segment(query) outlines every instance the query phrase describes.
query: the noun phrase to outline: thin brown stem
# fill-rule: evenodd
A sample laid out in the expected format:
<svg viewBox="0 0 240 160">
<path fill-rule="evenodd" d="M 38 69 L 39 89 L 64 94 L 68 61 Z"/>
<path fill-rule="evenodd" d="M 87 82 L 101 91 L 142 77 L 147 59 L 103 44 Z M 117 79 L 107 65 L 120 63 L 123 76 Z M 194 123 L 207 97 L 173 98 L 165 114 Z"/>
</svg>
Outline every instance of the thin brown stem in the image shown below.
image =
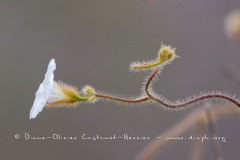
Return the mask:
<svg viewBox="0 0 240 160">
<path fill-rule="evenodd" d="M 139 103 L 147 101 L 151 99 L 157 102 L 166 107 L 171 108 L 178 108 L 185 107 L 185 106 L 193 104 L 197 102 L 205 99 L 218 98 L 222 99 L 227 100 L 233 103 L 239 107 L 240 107 L 240 103 L 238 101 L 231 97 L 223 94 L 209 94 L 201 95 L 197 97 L 191 99 L 181 103 L 168 103 L 168 102 L 158 98 L 151 93 L 150 94 L 149 87 L 153 79 L 156 75 L 158 73 L 159 69 L 157 66 L 156 68 L 150 76 L 146 83 L 145 87 L 145 91 L 147 95 L 147 96 L 142 97 L 134 99 L 130 99 L 122 98 L 104 94 L 96 93 L 95 96 L 99 98 L 102 98 L 117 101 L 128 103 Z"/>
<path fill-rule="evenodd" d="M 136 159 L 137 160 L 149 160 L 162 148 L 166 145 L 173 141 L 168 140 L 164 137 L 177 137 L 185 133 L 197 123 L 195 122 L 200 122 L 204 124 L 207 124 L 207 117 L 205 108 L 201 107 L 192 112 L 182 120 L 179 122 L 174 126 L 168 130 L 156 137 L 163 137 L 160 139 L 155 139 L 142 150 Z M 225 106 L 216 106 L 210 108 L 214 122 L 219 118 L 232 115 L 239 115 L 239 112 L 236 112 L 233 108 L 229 108 Z"/>
<path fill-rule="evenodd" d="M 222 150 L 218 139 L 215 139 L 216 136 L 217 138 L 217 134 L 216 129 L 214 124 L 212 115 L 211 111 L 209 107 L 206 108 L 206 113 L 208 122 L 207 125 L 208 123 L 208 128 L 211 138 L 211 140 L 213 148 L 215 154 L 216 160 L 224 160 Z"/>
<path fill-rule="evenodd" d="M 195 140 L 192 147 L 191 148 L 190 157 L 189 155 L 189 160 L 202 160 L 204 149 L 204 143 L 200 140 L 196 139 L 198 140 Z M 201 120 L 196 122 L 195 135 L 197 137 L 204 137 L 205 129 L 205 123 Z"/>
<path fill-rule="evenodd" d="M 129 103 L 138 103 L 147 101 L 149 98 L 147 97 L 142 97 L 134 99 L 126 99 L 118 97 L 111 96 L 109 95 L 99 94 L 95 94 L 96 97 L 108 99 L 113 100 L 124 102 Z"/>
<path fill-rule="evenodd" d="M 202 111 L 202 108 L 200 108 L 195 111 L 194 111 L 189 115 L 173 127 L 161 134 L 157 137 L 163 137 L 160 139 L 155 139 L 141 152 L 140 153 L 136 159 L 137 160 L 150 160 L 155 154 L 158 151 L 163 147 L 169 143 L 174 141 L 167 140 L 166 137 L 175 137 L 179 136 L 184 133 L 193 126 L 194 126 L 195 122 L 200 120 L 201 119 L 206 119 L 202 116 L 205 116 Z M 204 118 L 201 118 L 202 117 Z"/>
<path fill-rule="evenodd" d="M 208 94 L 202 95 L 197 97 L 181 103 L 175 103 L 177 104 L 171 103 L 167 103 L 164 101 L 152 95 L 149 91 L 149 87 L 151 82 L 158 72 L 159 68 L 156 68 L 150 76 L 145 86 L 145 91 L 146 93 L 149 97 L 150 98 L 164 106 L 171 108 L 179 108 L 184 107 L 188 105 L 192 104 L 205 99 L 218 98 L 224 99 L 229 101 L 235 104 L 239 107 L 240 107 L 240 103 L 234 99 L 228 96 L 221 94 Z"/>
</svg>

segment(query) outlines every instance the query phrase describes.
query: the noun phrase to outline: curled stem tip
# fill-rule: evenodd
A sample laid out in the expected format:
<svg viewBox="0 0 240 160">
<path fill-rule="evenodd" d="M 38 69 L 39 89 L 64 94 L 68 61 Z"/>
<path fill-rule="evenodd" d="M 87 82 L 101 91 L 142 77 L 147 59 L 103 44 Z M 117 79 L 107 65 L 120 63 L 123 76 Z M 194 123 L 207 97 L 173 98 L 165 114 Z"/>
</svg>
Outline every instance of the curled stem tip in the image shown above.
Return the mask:
<svg viewBox="0 0 240 160">
<path fill-rule="evenodd" d="M 149 90 L 150 85 L 154 77 L 155 77 L 159 70 L 159 68 L 156 68 L 152 73 L 147 81 L 146 85 L 145 86 L 145 91 L 149 98 L 157 102 L 163 106 L 170 108 L 181 108 L 198 102 L 199 101 L 207 99 L 218 98 L 231 102 L 239 107 L 240 107 L 240 103 L 232 97 L 222 94 L 213 93 L 211 94 L 204 94 L 194 98 L 184 101 L 180 103 L 174 103 L 167 100 L 162 100 L 164 99 L 159 98 L 151 93 Z"/>
</svg>

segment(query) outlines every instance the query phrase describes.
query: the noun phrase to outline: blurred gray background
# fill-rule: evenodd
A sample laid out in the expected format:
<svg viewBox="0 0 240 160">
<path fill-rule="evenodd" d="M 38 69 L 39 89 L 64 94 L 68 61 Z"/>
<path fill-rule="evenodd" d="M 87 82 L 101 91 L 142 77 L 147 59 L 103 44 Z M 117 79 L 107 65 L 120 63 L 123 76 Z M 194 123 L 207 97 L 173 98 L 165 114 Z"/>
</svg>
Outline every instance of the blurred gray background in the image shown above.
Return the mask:
<svg viewBox="0 0 240 160">
<path fill-rule="evenodd" d="M 227 91 L 240 97 L 240 87 L 225 77 L 220 70 L 227 65 L 232 64 L 240 68 L 240 49 L 239 44 L 229 41 L 226 37 L 223 27 L 224 18 L 230 11 L 239 7 L 239 0 L 195 0 L 160 0 L 155 3 L 149 3 L 143 0 L 97 0 L 93 1 L 85 0 L 48 0 L 36 1 L 26 0 L 16 1 L 0 0 L 0 65 L 1 81 L 0 140 L 0 159 L 15 160 L 41 160 L 66 159 L 77 160 L 81 159 L 88 160 L 94 159 L 99 160 L 109 159 L 120 160 L 132 160 L 151 141 L 125 141 L 121 140 L 111 141 L 65 141 L 61 140 L 33 141 L 25 141 L 22 136 L 19 140 L 14 139 L 15 134 L 29 133 L 33 136 L 48 136 L 54 133 L 80 137 L 84 133 L 94 137 L 98 134 L 105 136 L 127 133 L 133 136 L 155 136 L 169 128 L 188 114 L 194 108 L 183 111 L 167 111 L 152 104 L 141 107 L 127 107 L 105 102 L 100 102 L 93 104 L 82 104 L 73 109 L 64 108 L 47 110 L 43 110 L 36 119 L 29 120 L 29 113 L 32 106 L 36 91 L 43 79 L 50 59 L 55 57 L 57 65 L 54 78 L 80 88 L 87 84 L 92 85 L 98 90 L 121 94 L 127 96 L 138 96 L 145 73 L 136 73 L 128 71 L 130 63 L 134 60 L 149 60 L 155 58 L 161 42 L 176 47 L 176 51 L 180 58 L 176 59 L 172 64 L 165 67 L 162 74 L 154 85 L 155 91 L 172 100 L 185 97 L 202 91 L 215 90 Z M 226 137 L 227 143 L 221 143 L 225 159 L 240 159 L 239 149 L 240 139 L 239 117 L 230 117 L 218 121 L 217 126 L 218 135 Z M 167 146 L 156 155 L 155 159 L 169 160 L 174 159 L 188 159 L 192 141 L 179 141 Z M 211 145 L 208 141 L 204 159 L 213 159 L 214 155 Z"/>
</svg>

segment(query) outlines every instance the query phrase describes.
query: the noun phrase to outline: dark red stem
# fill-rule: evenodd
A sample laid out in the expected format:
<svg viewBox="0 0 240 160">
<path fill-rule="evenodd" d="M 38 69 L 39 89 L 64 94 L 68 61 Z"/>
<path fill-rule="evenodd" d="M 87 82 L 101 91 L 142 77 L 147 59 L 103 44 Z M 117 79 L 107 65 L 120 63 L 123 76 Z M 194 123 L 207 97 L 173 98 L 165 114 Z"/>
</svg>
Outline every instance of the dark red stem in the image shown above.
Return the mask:
<svg viewBox="0 0 240 160">
<path fill-rule="evenodd" d="M 135 99 L 127 99 L 116 97 L 111 96 L 107 95 L 99 94 L 95 94 L 96 97 L 104 98 L 108 99 L 115 100 L 128 103 L 138 103 L 146 101 L 150 98 L 147 97 L 143 97 Z"/>
<path fill-rule="evenodd" d="M 240 106 L 239 102 L 228 96 L 220 94 L 208 94 L 202 95 L 198 97 L 197 97 L 185 102 L 177 104 L 169 104 L 160 99 L 159 99 L 151 94 L 148 89 L 153 79 L 156 75 L 158 72 L 159 68 L 156 68 L 150 76 L 147 82 L 145 87 L 145 91 L 149 97 L 150 98 L 159 103 L 163 105 L 164 106 L 171 108 L 180 108 L 191 104 L 201 100 L 213 98 L 220 98 L 225 99 L 235 104 L 239 107 L 240 107 Z"/>
</svg>

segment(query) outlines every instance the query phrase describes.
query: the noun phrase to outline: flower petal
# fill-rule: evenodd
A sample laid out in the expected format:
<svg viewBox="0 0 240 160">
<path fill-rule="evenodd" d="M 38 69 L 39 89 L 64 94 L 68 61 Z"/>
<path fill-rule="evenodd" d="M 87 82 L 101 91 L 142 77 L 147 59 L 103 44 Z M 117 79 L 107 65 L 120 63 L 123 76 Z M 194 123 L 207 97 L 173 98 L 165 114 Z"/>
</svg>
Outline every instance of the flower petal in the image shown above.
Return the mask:
<svg viewBox="0 0 240 160">
<path fill-rule="evenodd" d="M 55 59 L 52 59 L 49 63 L 48 67 L 47 72 L 45 75 L 45 79 L 44 79 L 43 83 L 40 84 L 39 88 L 36 93 L 35 95 L 35 99 L 32 107 L 30 113 L 30 119 L 34 118 L 39 114 L 37 113 L 41 112 L 47 102 L 48 98 L 50 95 L 53 85 L 54 74 L 53 72 L 56 68 L 56 66 Z"/>
<path fill-rule="evenodd" d="M 62 100 L 67 98 L 62 91 L 56 82 L 53 82 L 53 86 L 51 90 L 50 96 L 48 98 L 47 102 L 51 102 L 50 103 Z"/>
</svg>

